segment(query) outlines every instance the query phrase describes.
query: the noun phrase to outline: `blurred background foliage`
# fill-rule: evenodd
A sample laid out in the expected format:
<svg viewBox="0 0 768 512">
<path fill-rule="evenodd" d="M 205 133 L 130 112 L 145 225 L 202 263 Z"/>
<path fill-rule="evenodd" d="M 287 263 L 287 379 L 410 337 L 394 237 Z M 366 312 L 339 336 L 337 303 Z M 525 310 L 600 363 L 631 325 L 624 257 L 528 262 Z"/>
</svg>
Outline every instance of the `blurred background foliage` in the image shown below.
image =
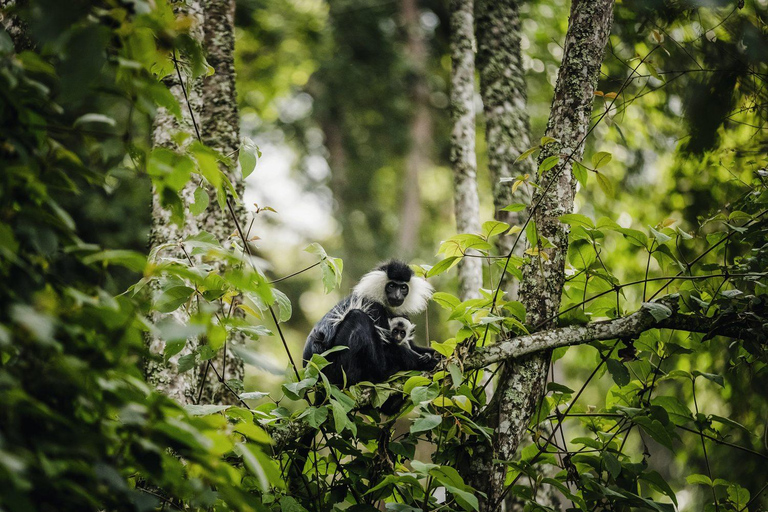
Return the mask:
<svg viewBox="0 0 768 512">
<path fill-rule="evenodd" d="M 294 355 L 299 355 L 308 330 L 364 273 L 381 260 L 399 255 L 416 263 L 434 264 L 440 242 L 455 233 L 449 148 L 447 3 L 420 0 L 416 23 L 406 21 L 402 2 L 387 0 L 240 0 L 237 5 L 237 67 L 242 132 L 259 146 L 263 155 L 247 182 L 246 205 L 272 206 L 278 213 L 262 213 L 253 229 L 270 277 L 281 277 L 313 263 L 316 258 L 302 249 L 316 240 L 345 262 L 342 289 L 325 296 L 316 269 L 283 282 L 280 287 L 294 303 L 293 317 L 284 330 Z M 596 119 L 613 102 L 610 93 L 619 90 L 630 68 L 638 70 L 589 140 L 585 162 L 598 150 L 613 154 L 612 162 L 602 170 L 613 184 L 610 195 L 593 180 L 577 194 L 577 212 L 596 219 L 606 215 L 620 225 L 645 231 L 672 218 L 682 231 L 708 233 L 704 221 L 747 192 L 766 162 L 768 45 L 766 1 L 701 0 L 697 1 L 625 0 L 617 3 L 613 30 L 594 107 Z M 112 51 L 120 19 L 110 14 L 95 20 L 91 2 L 38 0 L 30 11 L 30 27 L 43 55 L 56 61 L 55 69 L 29 51 L 20 57 L 21 72 L 39 78 L 28 91 L 53 90 L 62 112 L 61 127 L 49 126 L 52 149 L 62 174 L 41 188 L 46 194 L 20 202 L 5 167 L 3 171 L 3 210 L 28 212 L 18 230 L 36 253 L 28 261 L 35 271 L 9 273 L 13 265 L 3 263 L 3 278 L 13 286 L 3 293 L 4 306 L 13 301 L 42 303 L 47 316 L 66 315 L 58 301 L 72 283 L 86 282 L 114 295 L 123 292 L 139 275 L 122 269 L 97 269 L 66 258 L 47 264 L 40 257 L 56 252 L 62 236 L 73 237 L 65 215 L 61 235 L 34 213 L 51 191 L 77 227 L 76 244 L 145 252 L 150 221 L 149 179 L 128 169 L 125 157 L 148 145 L 149 120 L 163 93 Z M 731 430 L 731 442 L 763 451 L 768 440 L 768 375 L 764 368 L 740 367 L 721 339 L 674 363 L 686 370 L 700 369 L 725 376 L 725 389 L 702 385 L 697 399 L 712 411 L 747 426 Z M 522 45 L 533 141 L 543 135 L 562 51 L 570 4 L 564 0 L 534 0 L 521 3 Z M 680 483 L 688 473 L 706 473 L 700 440 L 692 435 L 675 454 L 652 448 L 649 463 L 665 477 Z M 717 471 L 753 490 L 765 484 L 765 462 L 719 445 L 708 451 Z M 146 423 L 156 409 L 173 406 L 155 395 L 136 430 L 110 432 L 123 442 L 124 451 L 110 456 L 131 457 L 149 474 L 156 474 L 160 462 L 143 458 L 150 450 L 139 440 L 149 429 L 158 436 L 166 435 L 163 424 Z M 644 278 L 647 256 L 624 240 L 609 239 L 601 258 L 622 282 Z M 595 365 L 595 350 L 585 347 L 571 350 L 553 369 L 558 381 L 577 389 Z M 89 137 L 66 130 L 81 114 L 105 112 L 128 132 Z M 430 144 L 414 149 L 411 137 L 419 80 L 427 84 L 426 103 L 430 117 Z M 89 369 L 109 372 L 118 364 L 130 374 L 141 355 L 141 339 L 124 340 L 128 360 L 107 352 L 110 362 L 89 351 Z M 415 220 L 403 214 L 403 196 L 410 187 L 421 190 L 417 243 L 403 247 L 397 233 Z M 432 306 L 427 322 L 418 321 L 421 339 L 441 341 L 452 336 L 457 326 Z M 478 171 L 483 221 L 493 217 L 491 187 L 486 173 L 482 123 L 478 118 Z M 250 368 L 245 389 L 278 390 L 284 374 Z M 146 3 L 135 1 L 135 10 L 146 15 L 137 25 L 172 38 L 171 20 L 150 13 Z M 92 306 L 116 312 L 110 324 L 93 326 L 94 331 L 120 333 L 120 319 L 130 317 L 131 304 L 119 302 Z M 259 346 L 269 368 L 285 368 L 285 358 L 277 339 L 264 337 Z M 682 510 L 700 510 L 707 497 L 700 486 L 677 490 Z M 587 389 L 583 403 L 601 405 L 613 381 L 607 373 Z M 413 181 L 403 173 L 410 152 L 418 150 L 426 161 Z M 416 63 L 407 37 L 415 31 L 426 45 L 427 59 Z M 150 392 L 129 381 L 125 390 L 100 389 L 99 393 L 140 398 Z M 1 150 L 7 152 L 14 110 L 4 107 Z M 120 35 L 125 52 L 144 50 L 142 38 L 132 32 Z M 51 392 L 69 396 L 65 386 L 74 377 L 50 375 Z M 65 418 L 109 414 L 114 411 L 70 410 L 56 398 Z M 642 300 L 642 290 L 627 288 L 624 308 L 633 311 Z M 455 291 L 455 273 L 441 275 L 435 284 L 439 290 Z M 41 358 L 58 357 L 56 345 L 45 346 L 45 333 L 32 333 L 41 341 Z M 101 500 L 116 492 L 131 494 L 107 478 Z M 23 326 L 31 311 L 15 309 L 12 323 Z M 732 264 L 750 248 L 743 246 L 724 256 Z M 688 404 L 692 399 L 690 389 L 681 386 L 673 392 Z M 87 425 L 72 424 L 71 437 L 85 437 Z M 101 447 L 91 447 L 72 456 L 97 456 Z M 29 91 L 4 101 L 33 101 Z M 695 242 L 682 250 L 696 255 L 703 246 Z M 651 260 L 651 273 L 665 275 L 657 260 Z M 23 136 L 36 145 L 38 133 L 32 128 Z M 56 467 L 50 467 L 49 484 L 56 486 Z M 0 439 L 0 453 L 16 440 Z M 176 468 L 172 457 L 162 457 L 162 465 Z M 69 155 L 62 148 L 80 147 L 81 154 Z M 499 271 L 488 267 L 486 278 L 493 281 Z M 86 386 L 101 386 L 98 372 Z M 179 495 L 194 493 L 194 480 Z M 7 457 L 3 471 L 15 472 Z M 34 408 L 30 407 L 29 424 L 35 425 Z M 43 438 L 62 431 L 34 433 Z M 0 346 L 9 341 L 3 327 Z M 15 241 L 1 238 L 7 249 Z M 35 118 L 21 120 L 33 127 Z"/>
</svg>

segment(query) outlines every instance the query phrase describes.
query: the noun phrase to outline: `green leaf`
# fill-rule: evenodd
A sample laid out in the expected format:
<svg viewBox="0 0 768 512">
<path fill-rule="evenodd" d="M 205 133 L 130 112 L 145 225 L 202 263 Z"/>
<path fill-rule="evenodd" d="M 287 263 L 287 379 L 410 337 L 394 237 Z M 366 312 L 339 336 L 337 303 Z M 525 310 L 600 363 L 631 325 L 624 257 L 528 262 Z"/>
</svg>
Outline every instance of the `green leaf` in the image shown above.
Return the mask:
<svg viewBox="0 0 768 512">
<path fill-rule="evenodd" d="M 247 178 L 254 170 L 258 159 L 261 155 L 259 148 L 254 144 L 252 140 L 246 137 L 244 138 L 239 151 L 238 159 L 240 166 L 243 179 Z"/>
<path fill-rule="evenodd" d="M 290 301 L 284 293 L 277 289 L 273 287 L 274 298 L 275 296 L 275 302 L 278 308 L 278 321 L 282 323 L 286 322 L 291 319 L 292 313 L 292 306 Z"/>
<path fill-rule="evenodd" d="M 163 313 L 169 313 L 178 309 L 181 305 L 186 303 L 194 292 L 194 289 L 187 286 L 172 286 L 162 292 L 160 296 L 155 301 L 154 306 L 157 311 Z"/>
<path fill-rule="evenodd" d="M 583 226 L 591 229 L 595 228 L 594 224 L 591 219 L 583 215 L 579 214 L 566 214 L 559 217 L 559 220 L 563 223 L 568 224 L 574 226 Z"/>
<path fill-rule="evenodd" d="M 350 423 L 347 414 L 347 412 L 344 408 L 338 401 L 331 399 L 331 405 L 333 414 L 334 422 L 335 429 L 337 433 L 341 433 L 348 425 Z"/>
<path fill-rule="evenodd" d="M 686 483 L 694 485 L 706 485 L 712 487 L 713 483 L 711 479 L 707 476 L 702 474 L 692 474 L 686 477 Z"/>
<path fill-rule="evenodd" d="M 662 244 L 666 242 L 671 240 L 671 237 L 665 234 L 658 231 L 652 227 L 649 226 L 649 228 L 653 238 L 655 238 L 658 244 Z"/>
<path fill-rule="evenodd" d="M 178 365 L 177 370 L 180 374 L 190 370 L 195 367 L 197 363 L 196 360 L 196 354 L 192 353 L 193 354 L 188 354 L 180 357 L 178 361 Z"/>
<path fill-rule="evenodd" d="M 593 155 L 591 160 L 593 168 L 597 169 L 609 163 L 612 159 L 612 155 L 607 152 L 601 151 Z"/>
<path fill-rule="evenodd" d="M 483 223 L 482 228 L 482 233 L 486 240 L 494 236 L 500 235 L 506 232 L 510 227 L 510 225 L 504 222 L 492 220 L 487 222 Z"/>
<path fill-rule="evenodd" d="M 614 196 L 614 192 L 613 185 L 609 179 L 602 173 L 596 172 L 596 176 L 600 187 L 603 192 L 607 197 L 611 198 Z"/>
<path fill-rule="evenodd" d="M 460 303 L 460 300 L 455 296 L 445 292 L 437 292 L 432 296 L 432 300 L 445 309 L 451 311 L 457 307 Z"/>
<path fill-rule="evenodd" d="M 441 424 L 442 420 L 441 416 L 432 414 L 428 414 L 428 415 L 418 418 L 412 425 L 410 429 L 410 433 L 417 433 L 430 430 L 436 427 Z"/>
<path fill-rule="evenodd" d="M 232 406 L 228 405 L 210 405 L 212 404 L 200 405 L 190 404 L 183 407 L 191 416 L 204 416 L 218 413 L 223 411 Z"/>
<path fill-rule="evenodd" d="M 206 190 L 201 186 L 196 188 L 194 195 L 195 202 L 190 205 L 190 212 L 195 216 L 199 215 L 205 211 L 209 205 L 210 199 Z"/>
<path fill-rule="evenodd" d="M 643 309 L 645 309 L 649 311 L 656 321 L 660 321 L 670 317 L 672 314 L 672 310 L 665 305 L 657 302 L 652 302 L 650 303 L 643 303 L 642 305 Z"/>
<path fill-rule="evenodd" d="M 461 259 L 461 256 L 450 256 L 438 262 L 437 264 L 430 268 L 426 275 L 427 278 L 439 275 L 449 270 L 453 267 L 458 264 Z"/>
<path fill-rule="evenodd" d="M 610 452 L 604 451 L 601 457 L 609 474 L 615 479 L 618 477 L 621 472 L 622 466 L 618 459 Z"/>
<path fill-rule="evenodd" d="M 532 155 L 535 151 L 539 149 L 539 146 L 535 146 L 528 149 L 522 153 L 521 154 L 515 161 L 515 163 L 517 163 L 526 159 Z"/>
<path fill-rule="evenodd" d="M 625 365 L 622 362 L 615 359 L 608 359 L 606 362 L 607 368 L 613 379 L 615 383 L 620 386 L 624 386 L 630 383 L 630 376 L 629 371 Z"/>
<path fill-rule="evenodd" d="M 696 370 L 690 373 L 695 377 L 699 377 L 700 376 L 713 382 L 717 384 L 721 387 L 724 387 L 724 380 L 722 375 L 715 374 L 709 373 L 705 373 Z"/>
<path fill-rule="evenodd" d="M 555 142 L 559 142 L 559 140 L 555 138 L 548 136 L 543 136 L 540 140 L 540 146 L 544 146 L 551 143 Z"/>
<path fill-rule="evenodd" d="M 667 413 L 670 420 L 676 425 L 683 425 L 689 422 L 693 419 L 692 413 L 688 407 L 675 397 L 669 396 L 656 396 L 651 401 L 652 405 L 659 406 L 663 408 Z"/>
<path fill-rule="evenodd" d="M 517 203 L 516 204 L 512 204 L 505 207 L 501 209 L 502 211 L 517 212 L 521 211 L 527 208 L 527 204 Z"/>
<path fill-rule="evenodd" d="M 750 492 L 746 489 L 736 484 L 730 484 L 727 489 L 728 498 L 734 506 L 735 509 L 740 512 L 745 509 L 750 500 Z"/>
<path fill-rule="evenodd" d="M 538 243 L 538 236 L 536 227 L 534 219 L 530 219 L 526 227 L 525 231 L 526 237 L 531 248 L 532 247 L 536 247 Z"/>
<path fill-rule="evenodd" d="M 298 418 L 304 418 L 311 427 L 315 428 L 319 428 L 326 420 L 328 416 L 328 407 L 317 407 L 311 406 L 304 411 Z"/>
<path fill-rule="evenodd" d="M 551 169 L 559 163 L 560 159 L 559 155 L 553 155 L 544 159 L 539 166 L 538 171 L 540 176 L 544 172 L 545 172 Z"/>
<path fill-rule="evenodd" d="M 574 176 L 578 181 L 581 184 L 582 188 L 586 188 L 588 179 L 588 169 L 582 163 L 577 161 L 573 161 L 572 168 L 572 172 Z"/>
<path fill-rule="evenodd" d="M 664 478 L 656 471 L 649 471 L 640 474 L 638 477 L 648 482 L 660 492 L 669 497 L 675 504 L 677 506 L 678 504 L 675 493 Z"/>
</svg>

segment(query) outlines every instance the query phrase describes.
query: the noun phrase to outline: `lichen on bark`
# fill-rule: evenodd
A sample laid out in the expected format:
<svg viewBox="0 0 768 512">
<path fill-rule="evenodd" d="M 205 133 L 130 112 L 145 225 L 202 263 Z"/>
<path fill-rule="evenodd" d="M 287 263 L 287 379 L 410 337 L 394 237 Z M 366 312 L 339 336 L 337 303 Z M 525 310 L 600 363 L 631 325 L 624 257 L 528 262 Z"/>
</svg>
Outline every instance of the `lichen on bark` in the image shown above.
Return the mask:
<svg viewBox="0 0 768 512">
<path fill-rule="evenodd" d="M 199 129 L 202 141 L 226 157 L 236 161 L 239 144 L 239 125 L 234 82 L 234 0 L 197 0 L 173 3 L 176 14 L 188 17 L 191 22 L 190 35 L 207 49 L 207 61 L 214 71 L 209 77 L 190 78 L 181 73 L 182 83 L 176 73 L 163 80 L 181 106 L 182 118 L 177 119 L 163 107 L 159 109 L 154 121 L 152 135 L 153 146 L 178 149 L 173 136 L 180 131 L 195 135 Z M 201 260 L 183 251 L 180 241 L 203 231 L 211 233 L 217 240 L 226 243 L 235 226 L 228 212 L 219 208 L 213 191 L 209 191 L 210 198 L 208 210 L 202 215 L 194 217 L 187 208 L 180 226 L 172 222 L 170 212 L 162 206 L 161 198 L 154 191 L 152 204 L 153 218 L 150 240 L 150 250 L 168 243 L 177 244 L 172 248 L 164 249 L 163 255 L 185 260 L 191 259 L 190 265 L 198 265 Z M 199 341 L 191 338 L 183 351 L 169 361 L 149 360 L 146 366 L 146 375 L 149 382 L 162 392 L 184 404 L 196 403 L 201 383 L 205 379 L 202 396 L 206 403 L 233 403 L 237 399 L 225 391 L 212 373 L 206 374 L 207 365 L 203 364 L 190 371 L 179 373 L 176 366 L 179 357 L 193 352 Z M 230 355 L 227 360 L 225 379 L 243 379 L 243 363 Z M 185 205 L 193 203 L 197 182 L 190 181 L 179 194 Z M 164 341 L 156 336 L 148 336 L 148 347 L 152 354 L 163 354 Z M 241 196 L 243 185 L 235 170 L 221 167 Z M 181 309 L 170 314 L 178 323 L 187 323 L 189 314 Z M 167 315 L 155 313 L 150 317 L 153 323 L 161 322 Z"/>
<path fill-rule="evenodd" d="M 486 124 L 486 138 L 488 149 L 488 166 L 493 186 L 493 194 L 496 219 L 512 225 L 522 225 L 525 219 L 525 212 L 509 212 L 500 210 L 512 203 L 529 203 L 530 195 L 524 186 L 512 192 L 512 182 L 500 180 L 528 174 L 533 175 L 534 167 L 531 160 L 524 160 L 516 163 L 516 159 L 531 146 L 529 119 L 526 109 L 527 93 L 521 50 L 521 24 L 517 0 L 479 0 L 477 4 L 477 39 L 478 45 L 477 66 L 480 78 L 480 87 Z M 497 238 L 497 248 L 503 256 L 509 253 L 514 242 L 514 236 L 502 236 Z"/>
<path fill-rule="evenodd" d="M 457 232 L 462 233 L 480 233 L 479 208 L 479 201 L 476 178 L 476 160 L 475 147 L 476 129 L 474 100 L 475 92 L 475 44 L 473 20 L 473 0 L 452 0 L 450 17 L 451 31 L 450 45 L 452 66 L 451 77 L 451 116 L 453 125 L 451 136 L 451 160 L 454 176 L 454 204 Z M 482 285 L 482 259 L 474 257 L 463 258 L 459 265 L 458 271 L 459 281 L 459 295 L 462 301 L 479 297 L 479 290 Z"/>
</svg>

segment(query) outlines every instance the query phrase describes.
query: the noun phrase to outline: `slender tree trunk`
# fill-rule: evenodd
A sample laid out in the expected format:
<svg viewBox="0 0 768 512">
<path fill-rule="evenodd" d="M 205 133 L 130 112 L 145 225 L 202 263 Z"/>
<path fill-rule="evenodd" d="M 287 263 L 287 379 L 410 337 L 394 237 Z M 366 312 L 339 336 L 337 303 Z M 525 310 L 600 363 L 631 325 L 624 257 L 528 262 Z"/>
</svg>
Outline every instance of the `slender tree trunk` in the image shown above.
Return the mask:
<svg viewBox="0 0 768 512">
<path fill-rule="evenodd" d="M 501 178 L 509 178 L 527 174 L 534 175 L 534 165 L 530 159 L 515 163 L 516 159 L 531 146 L 529 119 L 526 109 L 527 93 L 521 53 L 521 26 L 517 0 L 479 0 L 477 6 L 477 28 L 478 50 L 477 62 L 486 123 L 486 136 L 488 151 L 488 165 L 493 185 L 495 218 L 511 225 L 522 225 L 526 217 L 525 212 L 509 212 L 500 210 L 513 203 L 528 204 L 531 195 L 525 185 L 512 192 L 512 182 L 501 182 Z M 515 236 L 501 236 L 496 239 L 497 248 L 500 254 L 506 255 L 511 251 Z M 516 294 L 516 282 L 510 280 L 509 292 Z M 523 246 L 518 244 L 517 253 L 522 254 Z"/>
<path fill-rule="evenodd" d="M 419 174 L 430 162 L 430 150 L 432 142 L 432 130 L 429 103 L 429 90 L 426 73 L 428 50 L 419 18 L 419 10 L 415 0 L 401 0 L 401 14 L 406 32 L 406 54 L 413 74 L 412 97 L 414 112 L 410 129 L 411 146 L 406 157 L 402 196 L 402 203 L 398 244 L 401 258 L 407 259 L 412 256 L 417 246 L 421 223 L 421 206 L 419 182 Z"/>
<path fill-rule="evenodd" d="M 203 99 L 201 121 L 201 135 L 204 143 L 236 163 L 240 140 L 239 119 L 235 81 L 234 53 L 235 47 L 234 20 L 235 14 L 235 0 L 204 0 L 205 14 L 204 39 L 208 62 L 215 72 L 203 80 Z M 239 334 L 229 338 L 217 370 L 224 381 L 244 379 L 244 363 L 229 350 L 230 346 L 244 343 L 246 336 Z M 202 397 L 203 403 L 223 403 L 238 404 L 238 399 L 224 387 L 206 365 L 201 365 L 201 378 L 205 380 Z M 224 245 L 235 228 L 234 222 L 229 214 L 219 210 L 215 213 L 220 216 L 215 235 Z M 239 198 L 243 197 L 244 183 L 235 169 L 221 167 L 232 183 Z M 235 204 L 234 197 L 230 203 L 244 230 L 245 209 L 241 203 Z M 225 314 L 244 315 L 239 308 L 226 308 Z"/>
<path fill-rule="evenodd" d="M 475 70 L 474 61 L 475 45 L 473 21 L 473 0 L 451 0 L 451 39 L 450 43 L 452 64 L 451 81 L 451 113 L 453 125 L 451 140 L 451 160 L 454 176 L 454 198 L 456 225 L 459 233 L 480 233 L 479 202 L 476 179 L 476 155 L 475 151 L 476 127 L 474 102 L 475 86 Z M 471 257 L 462 259 L 459 265 L 459 295 L 462 301 L 479 297 L 479 290 L 482 286 L 482 259 Z"/>
<path fill-rule="evenodd" d="M 202 80 L 181 82 L 174 73 L 164 80 L 181 107 L 182 118 L 178 119 L 164 108 L 160 108 L 155 118 L 152 133 L 153 147 L 177 148 L 172 136 L 180 131 L 195 134 L 197 130 L 195 124 L 200 118 L 202 99 Z M 165 363 L 152 360 L 148 361 L 145 369 L 148 382 L 161 392 L 183 404 L 195 403 L 199 380 L 198 372 L 190 370 L 181 374 L 176 370 L 179 357 L 192 353 L 198 344 L 198 339 L 190 339 L 182 351 Z M 184 221 L 181 227 L 171 221 L 171 213 L 163 207 L 157 191 L 153 191 L 152 210 L 152 226 L 150 234 L 150 253 L 163 244 L 180 241 L 199 232 L 202 227 L 200 222 L 186 208 Z M 203 4 L 199 1 L 191 1 L 186 3 L 176 3 L 173 8 L 177 15 L 184 15 L 192 21 L 190 35 L 198 41 L 203 41 Z M 153 313 L 150 317 L 154 325 L 170 317 L 180 324 L 187 324 L 190 316 L 181 308 L 169 314 Z M 165 346 L 164 340 L 153 336 L 148 336 L 148 350 L 155 355 L 163 354 Z M 186 205 L 194 202 L 195 185 L 190 183 L 179 194 Z M 185 255 L 180 243 L 175 249 L 165 249 L 164 255 L 184 259 Z M 185 99 L 184 88 L 186 91 L 191 114 Z"/>
<path fill-rule="evenodd" d="M 533 214 L 539 234 L 549 239 L 554 247 L 541 250 L 549 255 L 547 259 L 536 258 L 524 268 L 521 296 L 527 310 L 529 325 L 536 325 L 558 312 L 564 279 L 564 267 L 568 244 L 568 226 L 560 223 L 558 217 L 572 211 L 575 185 L 567 155 L 579 160 L 583 153 L 584 141 L 589 125 L 593 97 L 612 21 L 613 0 L 573 0 L 564 51 L 546 134 L 561 141 L 547 146 L 540 156 L 540 161 L 553 154 L 561 154 L 561 163 L 543 175 L 540 190 L 533 199 L 534 205 L 541 201 Z M 489 496 L 483 504 L 483 510 L 495 510 L 504 489 L 505 466 L 492 464 L 494 459 L 508 460 L 512 458 L 525 434 L 532 412 L 543 390 L 550 356 L 548 352 L 542 355 L 528 356 L 505 364 L 493 402 L 488 407 L 487 424 L 495 428 L 493 450 L 485 449 L 474 457 L 470 474 L 474 475 L 473 484 Z"/>
<path fill-rule="evenodd" d="M 158 111 L 153 128 L 153 144 L 157 147 L 175 148 L 173 135 L 181 130 L 196 135 L 199 131 L 202 141 L 235 161 L 239 140 L 238 118 L 234 82 L 234 0 L 203 0 L 176 4 L 177 10 L 193 19 L 191 35 L 203 44 L 207 51 L 208 62 L 214 69 L 214 74 L 204 79 L 187 80 L 182 72 L 183 85 L 176 75 L 167 79 L 168 86 L 182 107 L 183 118 L 179 120 L 162 108 Z M 147 379 L 159 390 L 184 404 L 196 403 L 202 385 L 202 395 L 205 402 L 232 402 L 234 397 L 224 394 L 213 372 L 208 369 L 207 363 L 184 373 L 178 373 L 176 366 L 178 357 L 193 352 L 200 340 L 188 340 L 187 347 L 167 364 L 150 361 L 147 365 Z M 153 195 L 153 222 L 149 245 L 154 249 L 164 243 L 177 242 L 205 230 L 224 244 L 235 227 L 230 215 L 220 209 L 212 192 L 209 209 L 197 218 L 186 209 L 183 225 L 179 226 L 170 221 L 170 213 L 162 207 L 161 200 L 155 191 Z M 230 357 L 227 358 L 224 379 L 243 379 L 243 363 Z M 180 243 L 176 249 L 166 249 L 164 255 L 191 260 L 191 265 L 199 265 L 201 261 L 185 252 Z M 192 204 L 197 183 L 189 182 L 180 194 L 185 204 Z M 160 355 L 164 349 L 164 341 L 153 337 L 148 340 L 150 352 Z M 181 309 L 170 315 L 179 323 L 187 323 L 190 317 Z M 225 171 L 240 194 L 244 186 L 232 171 Z M 222 361 L 211 360 L 221 375 L 225 366 Z M 156 324 L 167 316 L 156 312 L 151 318 Z M 191 114 L 182 88 L 186 88 Z"/>
</svg>

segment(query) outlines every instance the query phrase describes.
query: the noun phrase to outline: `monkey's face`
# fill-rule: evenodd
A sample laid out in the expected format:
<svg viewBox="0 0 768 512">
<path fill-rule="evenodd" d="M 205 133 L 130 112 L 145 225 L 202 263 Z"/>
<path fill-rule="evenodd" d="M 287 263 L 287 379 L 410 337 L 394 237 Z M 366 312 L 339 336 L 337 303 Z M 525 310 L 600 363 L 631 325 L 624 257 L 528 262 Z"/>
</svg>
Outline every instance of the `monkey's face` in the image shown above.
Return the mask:
<svg viewBox="0 0 768 512">
<path fill-rule="evenodd" d="M 395 327 L 390 330 L 392 340 L 396 343 L 400 343 L 406 338 L 407 332 L 404 328 L 400 327 Z"/>
<path fill-rule="evenodd" d="M 389 281 L 385 287 L 385 293 L 389 307 L 397 307 L 402 305 L 409 292 L 409 287 L 405 282 Z"/>
</svg>

